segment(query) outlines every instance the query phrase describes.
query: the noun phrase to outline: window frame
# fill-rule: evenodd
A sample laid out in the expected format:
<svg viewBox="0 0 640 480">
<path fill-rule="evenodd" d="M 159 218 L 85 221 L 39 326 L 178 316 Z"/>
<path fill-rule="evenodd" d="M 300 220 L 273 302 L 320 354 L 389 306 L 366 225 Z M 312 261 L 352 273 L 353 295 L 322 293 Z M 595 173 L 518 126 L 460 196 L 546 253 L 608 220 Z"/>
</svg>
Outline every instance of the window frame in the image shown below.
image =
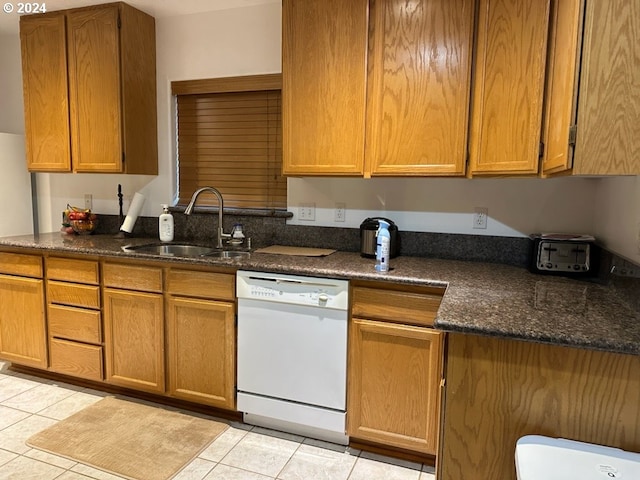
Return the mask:
<svg viewBox="0 0 640 480">
<path fill-rule="evenodd" d="M 179 172 L 179 147 L 177 142 L 178 134 L 178 117 L 177 104 L 179 95 L 230 93 L 277 90 L 282 91 L 282 73 L 264 74 L 215 78 L 191 80 L 171 81 L 172 104 L 174 109 L 173 135 L 175 140 L 173 155 L 175 162 L 174 202 L 176 207 L 184 207 L 187 205 L 180 202 L 179 187 L 180 183 Z M 259 212 L 274 215 L 287 214 L 287 207 L 268 207 L 256 208 L 225 206 L 225 210 L 231 210 L 242 214 Z M 218 207 L 214 205 L 202 205 L 201 211 L 217 211 Z"/>
</svg>

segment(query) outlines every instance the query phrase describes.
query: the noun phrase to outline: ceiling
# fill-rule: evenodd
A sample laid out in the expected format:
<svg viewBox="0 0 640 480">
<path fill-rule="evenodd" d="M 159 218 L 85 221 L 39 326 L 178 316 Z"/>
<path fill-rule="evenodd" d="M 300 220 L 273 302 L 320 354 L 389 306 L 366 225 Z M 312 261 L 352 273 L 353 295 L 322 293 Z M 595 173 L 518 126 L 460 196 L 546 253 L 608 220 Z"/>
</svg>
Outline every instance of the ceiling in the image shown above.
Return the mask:
<svg viewBox="0 0 640 480">
<path fill-rule="evenodd" d="M 185 15 L 217 10 L 221 10 L 270 3 L 278 3 L 282 0 L 127 0 L 127 3 L 157 18 Z M 108 3 L 108 0 L 42 0 L 46 5 L 47 11 L 51 11 L 104 3 Z M 19 30 L 19 16 L 15 11 L 11 13 L 0 13 L 0 34 L 17 34 Z M 18 0 L 8 0 L 13 5 L 16 9 Z"/>
</svg>

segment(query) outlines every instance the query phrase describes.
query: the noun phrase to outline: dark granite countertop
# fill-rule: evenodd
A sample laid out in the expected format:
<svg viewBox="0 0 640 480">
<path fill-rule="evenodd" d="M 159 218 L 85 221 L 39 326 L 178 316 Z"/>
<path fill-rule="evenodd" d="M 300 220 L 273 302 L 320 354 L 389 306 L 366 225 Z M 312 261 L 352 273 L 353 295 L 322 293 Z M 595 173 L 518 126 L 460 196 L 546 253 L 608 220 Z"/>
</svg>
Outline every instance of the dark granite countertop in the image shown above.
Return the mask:
<svg viewBox="0 0 640 480">
<path fill-rule="evenodd" d="M 154 257 L 147 255 L 123 252 L 121 246 L 158 242 L 151 238 L 119 239 L 111 235 L 78 236 L 49 233 L 36 237 L 32 235 L 0 238 L 0 246 L 126 258 L 135 258 L 185 264 L 210 265 L 261 271 L 351 279 L 374 280 L 417 285 L 446 287 L 446 291 L 435 322 L 435 327 L 446 331 L 479 334 L 638 355 L 640 351 L 640 314 L 620 297 L 614 287 L 581 280 L 533 274 L 523 268 L 508 265 L 402 256 L 391 260 L 392 270 L 384 275 L 374 270 L 374 261 L 351 252 L 337 252 L 325 257 L 303 257 L 255 253 L 238 259 L 222 259 L 213 257 L 191 258 Z"/>
</svg>

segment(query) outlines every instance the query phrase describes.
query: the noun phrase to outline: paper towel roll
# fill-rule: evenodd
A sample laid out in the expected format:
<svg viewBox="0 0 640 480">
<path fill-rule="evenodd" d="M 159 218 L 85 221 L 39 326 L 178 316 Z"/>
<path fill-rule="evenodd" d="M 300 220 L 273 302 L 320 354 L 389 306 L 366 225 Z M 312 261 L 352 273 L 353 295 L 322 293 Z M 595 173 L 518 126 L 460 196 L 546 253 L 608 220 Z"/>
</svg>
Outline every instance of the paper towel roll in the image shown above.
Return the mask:
<svg viewBox="0 0 640 480">
<path fill-rule="evenodd" d="M 119 230 L 129 233 L 131 233 L 134 227 L 136 221 L 141 211 L 145 201 L 145 197 L 138 192 L 136 192 L 128 209 L 127 214 L 123 223 Z"/>
</svg>

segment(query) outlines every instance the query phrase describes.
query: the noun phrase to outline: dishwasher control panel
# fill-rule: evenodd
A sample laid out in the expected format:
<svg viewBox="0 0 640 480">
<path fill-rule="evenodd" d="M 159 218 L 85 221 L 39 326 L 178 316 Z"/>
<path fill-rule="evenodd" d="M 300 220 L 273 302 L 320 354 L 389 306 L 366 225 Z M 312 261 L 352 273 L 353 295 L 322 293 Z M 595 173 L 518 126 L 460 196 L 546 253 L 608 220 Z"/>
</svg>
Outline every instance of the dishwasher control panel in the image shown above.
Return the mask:
<svg viewBox="0 0 640 480">
<path fill-rule="evenodd" d="M 238 298 L 252 299 L 311 306 L 316 306 L 344 310 L 348 309 L 348 281 L 344 280 L 269 273 L 248 271 L 238 271 L 236 285 L 237 294 Z"/>
</svg>

